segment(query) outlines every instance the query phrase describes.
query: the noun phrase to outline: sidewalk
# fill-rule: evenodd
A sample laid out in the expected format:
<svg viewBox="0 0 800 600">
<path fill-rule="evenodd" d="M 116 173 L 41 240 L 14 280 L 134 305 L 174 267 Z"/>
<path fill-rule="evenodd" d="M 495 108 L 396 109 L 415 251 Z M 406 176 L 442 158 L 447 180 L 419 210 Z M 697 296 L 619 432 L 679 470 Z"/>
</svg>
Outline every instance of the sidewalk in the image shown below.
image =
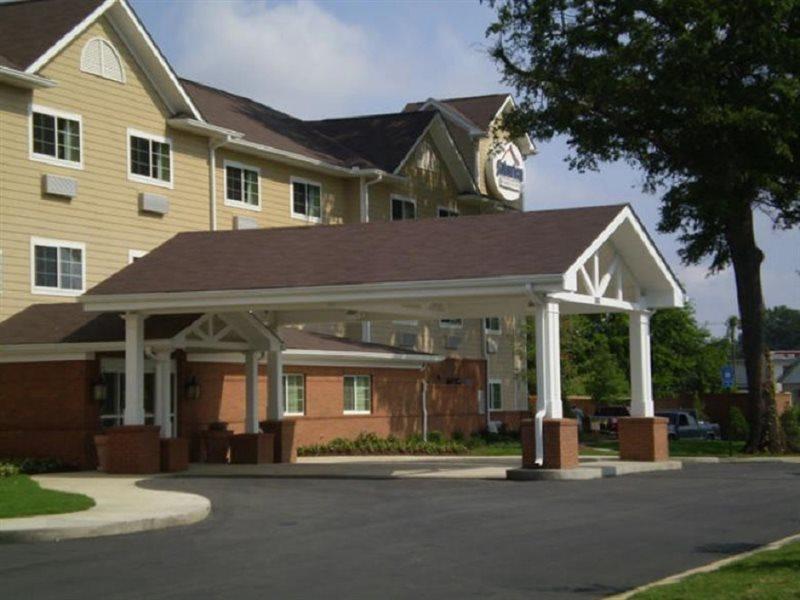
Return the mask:
<svg viewBox="0 0 800 600">
<path fill-rule="evenodd" d="M 131 476 L 113 476 L 92 472 L 42 475 L 33 478 L 44 488 L 85 494 L 95 500 L 96 505 L 89 510 L 57 515 L 46 515 L 0 520 L 0 542 L 17 541 L 51 541 L 139 532 L 195 523 L 207 517 L 211 507 L 209 500 L 199 495 L 177 492 L 148 490 L 138 487 L 136 483 L 151 477 Z"/>
</svg>

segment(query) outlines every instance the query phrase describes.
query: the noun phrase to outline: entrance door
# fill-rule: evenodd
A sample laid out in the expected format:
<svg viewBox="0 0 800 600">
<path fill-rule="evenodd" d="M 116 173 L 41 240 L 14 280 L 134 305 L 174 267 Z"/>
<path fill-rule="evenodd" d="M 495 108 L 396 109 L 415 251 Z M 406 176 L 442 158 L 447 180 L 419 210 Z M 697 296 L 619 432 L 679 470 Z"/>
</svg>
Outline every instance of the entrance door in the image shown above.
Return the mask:
<svg viewBox="0 0 800 600">
<path fill-rule="evenodd" d="M 100 419 L 102 428 L 123 425 L 125 405 L 125 367 L 123 359 L 103 359 L 101 363 L 101 370 L 106 386 L 106 396 L 102 403 Z M 155 403 L 155 362 L 146 360 L 144 367 L 144 386 L 143 390 L 145 414 L 145 424 L 154 425 Z M 177 432 L 176 374 L 174 362 L 172 361 L 170 379 L 170 418 L 174 436 Z"/>
</svg>

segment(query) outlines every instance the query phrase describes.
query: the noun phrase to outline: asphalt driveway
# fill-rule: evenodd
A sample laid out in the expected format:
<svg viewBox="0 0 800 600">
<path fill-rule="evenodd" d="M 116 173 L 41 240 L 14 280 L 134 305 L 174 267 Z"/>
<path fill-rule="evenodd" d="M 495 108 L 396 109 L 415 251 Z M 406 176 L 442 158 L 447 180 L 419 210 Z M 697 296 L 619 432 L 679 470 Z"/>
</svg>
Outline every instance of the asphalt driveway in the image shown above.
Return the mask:
<svg viewBox="0 0 800 600">
<path fill-rule="evenodd" d="M 525 482 L 438 480 L 244 479 L 159 479 L 147 486 L 200 493 L 212 499 L 213 515 L 199 525 L 144 534 L 89 540 L 0 546 L 0 578 L 3 598 L 263 598 L 592 598 L 618 592 L 800 531 L 800 464 L 750 464 L 689 465 L 684 470 L 582 482 Z"/>
</svg>

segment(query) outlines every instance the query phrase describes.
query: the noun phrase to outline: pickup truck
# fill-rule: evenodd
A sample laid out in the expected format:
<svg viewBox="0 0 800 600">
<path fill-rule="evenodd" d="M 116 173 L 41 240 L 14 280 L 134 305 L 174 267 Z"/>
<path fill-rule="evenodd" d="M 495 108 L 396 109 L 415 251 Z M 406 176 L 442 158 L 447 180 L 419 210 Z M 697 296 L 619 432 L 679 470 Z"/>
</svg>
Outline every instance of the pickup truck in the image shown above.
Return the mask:
<svg viewBox="0 0 800 600">
<path fill-rule="evenodd" d="M 669 420 L 668 427 L 668 436 L 671 440 L 688 438 L 712 440 L 721 439 L 719 424 L 709 423 L 697 419 L 693 411 L 685 410 L 675 410 L 673 411 L 663 411 L 656 413 L 656 416 L 667 418 Z"/>
</svg>

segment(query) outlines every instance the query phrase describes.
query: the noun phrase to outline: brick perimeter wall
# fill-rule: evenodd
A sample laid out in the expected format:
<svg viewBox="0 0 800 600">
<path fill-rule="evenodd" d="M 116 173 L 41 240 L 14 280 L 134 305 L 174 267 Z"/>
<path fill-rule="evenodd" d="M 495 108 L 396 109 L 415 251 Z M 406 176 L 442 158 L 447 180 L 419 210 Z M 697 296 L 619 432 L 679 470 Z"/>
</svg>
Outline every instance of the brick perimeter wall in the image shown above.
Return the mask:
<svg viewBox="0 0 800 600">
<path fill-rule="evenodd" d="M 99 406 L 91 400 L 91 386 L 98 373 L 98 362 L 93 361 L 61 361 L 30 363 L 0 364 L 0 457 L 57 458 L 69 464 L 84 468 L 93 467 L 96 461 L 93 436 L 99 430 Z"/>
</svg>

